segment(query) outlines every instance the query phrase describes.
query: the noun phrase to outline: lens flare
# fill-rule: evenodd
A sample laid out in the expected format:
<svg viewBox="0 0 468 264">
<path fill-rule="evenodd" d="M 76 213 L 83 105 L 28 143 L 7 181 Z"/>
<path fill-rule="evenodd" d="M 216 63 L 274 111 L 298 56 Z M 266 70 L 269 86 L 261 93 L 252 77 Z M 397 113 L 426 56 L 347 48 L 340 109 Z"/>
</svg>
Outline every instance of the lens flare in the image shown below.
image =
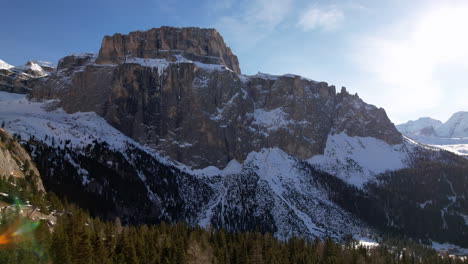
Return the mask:
<svg viewBox="0 0 468 264">
<path fill-rule="evenodd" d="M 19 200 L 15 198 L 15 204 L 16 214 L 12 220 L 13 221 L 5 221 L 8 223 L 3 224 L 0 228 L 5 231 L 0 234 L 0 246 L 4 246 L 24 241 L 32 238 L 31 233 L 38 227 L 40 223 L 38 222 L 33 222 L 22 216 L 20 212 L 21 208 L 21 204 Z M 7 219 L 2 219 L 3 222 Z"/>
</svg>

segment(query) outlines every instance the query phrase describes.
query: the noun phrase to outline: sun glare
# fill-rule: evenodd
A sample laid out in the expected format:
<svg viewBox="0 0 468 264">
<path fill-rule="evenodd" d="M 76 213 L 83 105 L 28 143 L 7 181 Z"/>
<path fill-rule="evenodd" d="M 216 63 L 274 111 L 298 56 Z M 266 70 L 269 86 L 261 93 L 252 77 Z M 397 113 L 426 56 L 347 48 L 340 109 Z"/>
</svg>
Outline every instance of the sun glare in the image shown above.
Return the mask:
<svg viewBox="0 0 468 264">
<path fill-rule="evenodd" d="M 417 24 L 414 35 L 414 43 L 421 53 L 425 54 L 433 59 L 435 63 L 455 63 L 463 57 L 468 56 L 468 34 L 466 34 L 466 30 L 468 27 L 468 6 L 458 7 L 441 8 L 435 9 L 423 15 Z"/>
</svg>

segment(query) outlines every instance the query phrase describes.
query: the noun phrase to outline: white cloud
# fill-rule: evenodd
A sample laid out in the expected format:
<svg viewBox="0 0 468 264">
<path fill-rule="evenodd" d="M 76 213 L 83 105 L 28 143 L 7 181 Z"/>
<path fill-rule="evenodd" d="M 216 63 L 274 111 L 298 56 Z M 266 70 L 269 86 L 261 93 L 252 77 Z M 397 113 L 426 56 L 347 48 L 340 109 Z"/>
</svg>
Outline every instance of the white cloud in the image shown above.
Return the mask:
<svg viewBox="0 0 468 264">
<path fill-rule="evenodd" d="M 344 20 L 344 15 L 343 11 L 334 6 L 329 7 L 325 8 L 319 8 L 314 6 L 309 8 L 301 15 L 297 25 L 299 27 L 305 31 L 321 30 L 324 31 L 332 31 L 338 29 L 341 25 Z"/>
<path fill-rule="evenodd" d="M 294 0 L 245 0 L 238 4 L 244 7 L 240 12 L 230 16 L 224 16 L 220 18 L 215 26 L 222 32 L 226 32 L 224 35 L 230 38 L 229 42 L 240 47 L 250 47 L 255 45 L 259 41 L 271 33 L 278 25 L 284 21 L 287 15 L 291 12 Z"/>
<path fill-rule="evenodd" d="M 464 33 L 468 25 L 468 19 L 465 15 L 468 11 L 468 6 L 436 6 L 417 15 L 383 30 L 373 36 L 362 37 L 355 43 L 352 55 L 353 59 L 360 69 L 370 74 L 368 80 L 362 81 L 362 88 L 366 99 L 384 107 L 393 118 L 403 120 L 415 113 L 444 112 L 444 116 L 434 116 L 442 119 L 451 112 L 459 111 L 463 109 L 453 109 L 452 106 L 459 105 L 468 98 L 468 91 L 460 93 L 460 89 L 454 89 L 452 79 L 446 73 L 442 74 L 440 70 L 448 67 L 468 68 L 468 36 Z M 468 74 L 456 76 L 458 83 L 468 83 Z"/>
</svg>

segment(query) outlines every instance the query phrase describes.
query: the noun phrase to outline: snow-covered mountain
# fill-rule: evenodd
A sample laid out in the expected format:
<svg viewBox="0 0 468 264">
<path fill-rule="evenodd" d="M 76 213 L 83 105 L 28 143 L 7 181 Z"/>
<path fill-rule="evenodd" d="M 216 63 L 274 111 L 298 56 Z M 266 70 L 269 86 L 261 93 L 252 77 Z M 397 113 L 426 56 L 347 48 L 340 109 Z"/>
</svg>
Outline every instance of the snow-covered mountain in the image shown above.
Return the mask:
<svg viewBox="0 0 468 264">
<path fill-rule="evenodd" d="M 12 68 L 15 67 L 11 65 L 2 60 L 0 60 L 0 69 L 5 69 L 7 70 Z"/>
<path fill-rule="evenodd" d="M 449 120 L 435 130 L 438 137 L 449 138 L 468 138 L 468 112 L 464 112 L 462 111 L 456 113 L 451 116 Z"/>
<path fill-rule="evenodd" d="M 468 213 L 461 205 L 465 202 L 464 190 L 457 188 L 468 182 L 467 176 L 454 169 L 452 174 L 435 174 L 423 183 L 431 187 L 419 189 L 418 169 L 448 164 L 456 169 L 465 167 L 465 160 L 445 151 L 420 144 L 400 134 L 382 109 L 366 103 L 343 88 L 338 93 L 333 86 L 291 74 L 278 76 L 261 73 L 251 76 L 241 74 L 237 58 L 225 44 L 218 32 L 212 29 L 162 27 L 155 29 L 105 37 L 99 54 L 74 54 L 60 60 L 56 70 L 38 80 L 29 96 L 0 92 L 0 117 L 7 131 L 18 135 L 38 166 L 46 188 L 79 204 L 94 214 L 106 219 L 120 218 L 126 223 L 144 223 L 185 221 L 189 224 L 222 228 L 232 231 L 247 230 L 268 231 L 281 238 L 297 235 L 341 238 L 348 234 L 365 236 L 389 230 L 409 234 L 414 237 L 455 243 L 467 235 L 463 219 Z M 421 218 L 428 219 L 418 229 L 413 228 Z M 430 192 L 433 188 L 439 190 L 436 196 Z M 450 189 L 448 182 L 458 185 Z M 403 203 L 406 210 L 398 210 Z"/>
<path fill-rule="evenodd" d="M 398 130 L 402 133 L 418 142 L 437 147 L 450 151 L 459 155 L 468 155 L 468 112 L 464 112 L 460 111 L 452 115 L 448 121 L 444 123 L 430 118 L 421 118 L 415 121 L 411 121 L 396 126 Z"/>
<path fill-rule="evenodd" d="M 174 221 L 183 220 L 190 223 L 205 226 L 223 227 L 229 230 L 253 230 L 257 224 L 262 223 L 261 230 L 272 232 L 283 238 L 295 235 L 317 236 L 321 237 L 332 236 L 338 239 L 349 233 L 364 236 L 368 235 L 372 232 L 366 224 L 352 216 L 329 198 L 327 188 L 317 180 L 313 178 L 308 165 L 276 148 L 265 148 L 258 152 L 251 152 L 242 164 L 233 160 L 222 171 L 212 166 L 203 169 L 193 170 L 185 165 L 166 158 L 153 150 L 140 145 L 111 126 L 103 119 L 92 112 L 68 114 L 61 109 L 45 111 L 54 107 L 55 101 L 33 102 L 28 100 L 22 95 L 0 92 L 0 118 L 4 123 L 5 128 L 28 142 L 27 146 L 38 163 L 47 164 L 45 167 L 41 167 L 46 186 L 59 193 L 70 190 L 64 189 L 64 185 L 72 183 L 75 191 L 85 200 L 95 195 L 109 195 L 113 192 L 112 203 L 120 208 L 110 212 L 101 208 L 101 216 L 119 216 L 125 221 L 136 222 L 157 220 Z M 141 192 L 131 201 L 126 201 L 117 190 L 115 179 L 100 179 L 96 171 L 82 155 L 88 156 L 96 154 L 97 149 L 100 157 L 108 156 L 100 162 L 109 169 L 121 166 L 128 166 L 127 179 L 121 180 L 133 182 L 123 184 L 123 188 L 133 187 Z M 155 168 L 160 174 L 163 169 L 171 179 L 155 179 Z M 159 184 L 171 184 L 164 181 L 171 181 L 174 189 L 166 187 L 162 188 Z M 139 203 L 140 214 L 134 211 L 134 203 Z M 118 159 L 113 155 L 123 155 L 123 161 Z M 68 178 L 61 178 L 65 171 Z M 91 208 L 92 212 L 99 209 Z M 163 183 L 155 183 L 159 180 Z"/>
<path fill-rule="evenodd" d="M 28 61 L 25 65 L 16 67 L 8 64 L 1 60 L 0 61 L 0 91 L 12 92 L 19 93 L 29 93 L 31 90 L 40 79 L 52 73 L 55 69 L 52 63 L 41 61 Z"/>
<path fill-rule="evenodd" d="M 440 127 L 443 123 L 441 121 L 433 119 L 429 117 L 422 117 L 417 120 L 413 121 L 409 121 L 406 123 L 401 124 L 396 126 L 397 129 L 402 133 L 406 134 L 421 135 L 430 136 L 435 134 L 435 130 Z"/>
</svg>

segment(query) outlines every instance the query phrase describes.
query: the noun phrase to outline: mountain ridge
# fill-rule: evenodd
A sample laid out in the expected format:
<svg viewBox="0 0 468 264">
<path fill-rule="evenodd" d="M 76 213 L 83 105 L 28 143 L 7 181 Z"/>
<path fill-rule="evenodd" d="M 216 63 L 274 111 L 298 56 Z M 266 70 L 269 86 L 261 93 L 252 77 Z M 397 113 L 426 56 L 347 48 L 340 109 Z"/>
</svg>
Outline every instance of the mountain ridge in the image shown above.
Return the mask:
<svg viewBox="0 0 468 264">
<path fill-rule="evenodd" d="M 383 109 L 365 103 L 356 95 L 349 94 L 344 87 L 338 94 L 335 87 L 291 74 L 280 76 L 261 74 L 250 76 L 240 74 L 225 66 L 223 58 L 231 54 L 221 37 L 214 38 L 219 44 L 212 43 L 211 34 L 220 35 L 214 30 L 163 28 L 123 35 L 105 37 L 99 55 L 69 56 L 61 60 L 57 73 L 45 78 L 35 86 L 31 94 L 33 99 L 59 99 L 61 107 L 67 112 L 92 111 L 103 117 L 112 125 L 140 143 L 161 151 L 173 159 L 198 169 L 213 165 L 223 169 L 233 158 L 242 163 L 250 152 L 259 150 L 264 147 L 279 147 L 287 153 L 305 160 L 317 154 L 323 154 L 328 134 L 344 132 L 351 136 L 369 136 L 381 139 L 392 145 L 403 143 L 401 134 L 396 130 Z M 188 52 L 202 52 L 191 47 L 193 43 L 205 43 L 197 40 L 206 38 L 212 47 L 222 47 L 213 51 L 219 54 L 220 61 L 211 62 L 204 59 L 213 60 L 213 56 L 186 56 Z M 168 37 L 174 47 L 179 47 L 179 43 L 191 43 L 185 46 L 186 50 L 150 50 L 156 47 L 165 47 L 163 39 L 159 41 L 160 34 Z M 135 34 L 149 37 L 140 39 L 133 45 L 127 44 L 136 38 Z M 116 57 L 108 61 L 107 56 L 116 48 Z M 121 57 L 122 50 L 126 50 L 125 59 Z M 108 42 L 125 43 L 113 46 Z M 197 32 L 197 37 L 186 32 Z M 201 55 L 211 54 L 209 49 Z M 218 51 L 226 51 L 228 55 Z"/>
<path fill-rule="evenodd" d="M 215 59 L 205 50 L 200 53 L 177 50 L 151 50 L 144 47 L 158 46 L 158 34 L 173 28 L 157 29 L 150 39 L 153 44 L 145 44 L 148 40 L 115 35 L 117 46 L 107 44 L 113 37 L 106 37 L 101 64 L 96 62 L 101 54 L 77 54 L 64 57 L 58 64 L 56 71 L 40 79 L 28 96 L 0 93 L 0 117 L 6 121 L 5 129 L 21 136 L 25 146 L 39 165 L 46 186 L 61 196 L 68 197 L 96 215 L 108 220 L 119 216 L 124 223 L 185 222 L 193 226 L 210 226 L 231 231 L 254 231 L 269 232 L 280 238 L 295 236 L 343 239 L 347 233 L 367 237 L 385 231 L 408 233 L 415 238 L 445 240 L 464 244 L 465 227 L 463 222 L 465 197 L 463 188 L 450 188 L 450 181 L 462 186 L 468 181 L 463 173 L 466 160 L 447 152 L 420 144 L 400 134 L 382 109 L 366 103 L 343 88 L 337 94 L 336 87 L 294 75 L 275 76 L 261 73 L 250 76 L 239 74 L 228 66 L 222 52 Z M 452 167 L 448 175 L 431 174 L 424 184 L 429 188 L 419 189 L 419 168 L 433 168 L 438 171 Z M 183 29 L 168 33 L 174 41 L 171 47 L 177 47 L 178 43 L 189 43 L 188 50 L 194 42 L 184 38 Z M 429 192 L 434 184 L 441 190 L 437 197 Z M 420 227 L 413 229 L 421 218 L 427 219 Z M 432 196 L 435 202 L 421 208 Z M 141 32 L 133 35 L 144 36 L 153 34 Z M 410 195 L 412 200 L 401 199 Z M 405 211 L 399 210 L 403 203 Z"/>
</svg>

